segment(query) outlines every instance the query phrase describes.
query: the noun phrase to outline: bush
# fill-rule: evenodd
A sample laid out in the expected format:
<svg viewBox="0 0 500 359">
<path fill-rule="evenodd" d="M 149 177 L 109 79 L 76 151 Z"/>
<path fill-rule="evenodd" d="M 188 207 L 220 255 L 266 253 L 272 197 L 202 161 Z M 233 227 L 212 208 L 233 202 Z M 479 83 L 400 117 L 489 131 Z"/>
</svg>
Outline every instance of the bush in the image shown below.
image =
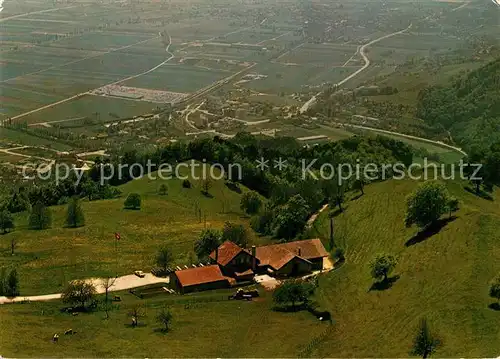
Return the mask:
<svg viewBox="0 0 500 359">
<path fill-rule="evenodd" d="M 252 191 L 248 192 L 246 192 L 242 197 L 240 203 L 240 208 L 248 214 L 252 215 L 258 213 L 262 205 L 262 202 L 259 196 L 256 192 Z"/>
<path fill-rule="evenodd" d="M 130 193 L 127 197 L 124 203 L 124 208 L 127 209 L 131 209 L 136 210 L 140 209 L 141 205 L 141 198 L 139 194 L 135 193 Z"/>
<path fill-rule="evenodd" d="M 166 184 L 161 184 L 159 187 L 158 191 L 159 195 L 166 195 L 168 192 L 168 188 Z"/>
<path fill-rule="evenodd" d="M 188 189 L 192 187 L 192 186 L 191 182 L 187 179 L 184 179 L 182 183 L 182 187 L 184 188 L 188 188 Z"/>
</svg>

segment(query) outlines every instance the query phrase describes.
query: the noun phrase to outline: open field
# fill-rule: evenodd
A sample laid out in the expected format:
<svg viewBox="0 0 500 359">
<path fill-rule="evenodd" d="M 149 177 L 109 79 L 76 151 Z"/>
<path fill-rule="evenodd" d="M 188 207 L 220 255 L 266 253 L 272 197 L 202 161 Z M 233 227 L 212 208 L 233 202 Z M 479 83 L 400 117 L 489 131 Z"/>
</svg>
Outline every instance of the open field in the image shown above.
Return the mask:
<svg viewBox="0 0 500 359">
<path fill-rule="evenodd" d="M 147 113 L 151 113 L 157 106 L 155 103 L 115 98 L 99 96 L 87 95 L 82 97 L 51 108 L 40 111 L 21 118 L 28 123 L 48 123 L 52 126 L 58 125 L 56 121 L 62 121 L 80 118 L 84 118 L 97 119 L 98 121 L 107 122 L 123 118 L 130 118 L 134 116 Z"/>
<path fill-rule="evenodd" d="M 59 311 L 64 305 L 58 301 L 42 303 L 2 305 L 0 311 L 2 322 L 0 329 L 0 345 L 3 355 L 14 357 L 27 356 L 93 356 L 97 357 L 132 356 L 194 357 L 198 356 L 215 357 L 267 357 L 298 356 L 310 341 L 328 328 L 328 324 L 320 322 L 308 312 L 288 313 L 275 312 L 271 310 L 272 302 L 269 294 L 254 301 L 228 301 L 227 296 L 235 290 L 182 296 L 166 295 L 141 300 L 127 292 L 118 293 L 123 300 L 110 313 L 110 319 L 104 320 L 105 312 L 85 313 L 75 316 Z M 155 319 L 156 312 L 167 305 L 175 316 L 169 333 L 163 333 Z M 130 318 L 126 313 L 136 304 L 144 305 L 147 317 L 140 319 L 138 328 L 129 328 Z M 55 332 L 61 334 L 58 344 L 52 344 L 51 338 Z M 69 327 L 78 333 L 71 336 L 62 335 Z"/>
<path fill-rule="evenodd" d="M 342 66 L 357 52 L 358 46 L 354 45 L 334 44 L 306 44 L 293 50 L 286 55 L 279 58 L 279 62 L 284 63 L 293 63 L 305 65 L 305 64 L 329 67 Z M 354 58 L 360 59 L 359 54 L 358 57 L 354 56 Z"/>
</svg>

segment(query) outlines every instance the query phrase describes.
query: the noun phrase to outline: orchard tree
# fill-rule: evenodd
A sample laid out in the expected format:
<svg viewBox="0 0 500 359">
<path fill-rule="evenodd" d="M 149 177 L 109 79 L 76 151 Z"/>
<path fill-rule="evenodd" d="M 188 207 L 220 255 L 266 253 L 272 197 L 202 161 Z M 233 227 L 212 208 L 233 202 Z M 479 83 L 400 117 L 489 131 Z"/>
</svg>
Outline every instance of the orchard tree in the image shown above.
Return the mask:
<svg viewBox="0 0 500 359">
<path fill-rule="evenodd" d="M 61 297 L 64 303 L 78 304 L 81 308 L 85 308 L 86 303 L 92 301 L 97 293 L 94 285 L 83 280 L 74 280 L 76 281 L 69 282 L 63 291 Z"/>
<path fill-rule="evenodd" d="M 274 290 L 273 297 L 275 304 L 283 306 L 283 305 L 288 306 L 287 305 L 291 304 L 293 311 L 296 307 L 296 304 L 301 303 L 305 305 L 309 304 L 309 299 L 312 295 L 315 289 L 313 285 L 307 282 L 300 280 L 288 280 L 284 282 Z"/>
<path fill-rule="evenodd" d="M 384 254 L 380 254 L 373 259 L 370 264 L 371 275 L 374 279 L 378 280 L 382 280 L 383 282 L 387 281 L 389 275 L 394 269 L 397 263 L 397 261 L 395 257 L 391 255 Z"/>
<path fill-rule="evenodd" d="M 130 193 L 127 197 L 124 203 L 124 208 L 127 209 L 139 210 L 141 207 L 141 196 L 137 193 Z"/>
<path fill-rule="evenodd" d="M 0 229 L 2 232 L 4 234 L 14 228 L 14 220 L 12 215 L 9 211 L 5 210 L 1 210 L 0 213 Z"/>
<path fill-rule="evenodd" d="M 423 229 L 439 220 L 442 215 L 448 211 L 449 200 L 450 198 L 447 190 L 445 186 L 435 181 L 429 181 L 422 184 L 412 193 L 407 198 L 407 208 L 405 222 L 406 226 L 410 227 L 415 223 L 419 228 Z"/>
<path fill-rule="evenodd" d="M 168 308 L 163 308 L 157 313 L 156 320 L 156 321 L 160 323 L 165 326 L 165 327 L 164 331 L 167 332 L 172 321 L 173 317 L 172 313 L 171 312 Z"/>
<path fill-rule="evenodd" d="M 198 258 L 205 258 L 209 256 L 211 252 L 215 250 L 221 244 L 222 232 L 212 229 L 206 229 L 201 232 L 198 240 L 195 243 L 194 249 L 196 254 Z"/>
<path fill-rule="evenodd" d="M 168 266 L 173 262 L 173 255 L 171 249 L 168 247 L 162 247 L 158 252 L 156 258 L 156 265 L 162 269 L 164 274 L 166 274 Z"/>
<path fill-rule="evenodd" d="M 79 200 L 77 196 L 73 196 L 68 203 L 66 217 L 66 226 L 70 228 L 75 228 L 79 227 L 84 226 L 85 222 L 83 211 L 80 205 Z"/>
<path fill-rule="evenodd" d="M 231 241 L 243 248 L 247 247 L 248 243 L 248 235 L 245 227 L 241 224 L 235 224 L 230 222 L 226 222 L 222 231 L 222 235 L 221 242 L 227 241 Z"/>
<path fill-rule="evenodd" d="M 262 206 L 262 202 L 257 192 L 253 191 L 249 191 L 244 194 L 241 199 L 240 204 L 240 208 L 248 214 L 250 215 L 257 214 Z"/>
<path fill-rule="evenodd" d="M 52 221 L 51 213 L 49 208 L 45 207 L 42 201 L 38 201 L 32 208 L 29 218 L 28 228 L 35 230 L 41 230 L 45 229 L 50 228 Z"/>
<path fill-rule="evenodd" d="M 440 344 L 440 341 L 431 333 L 427 323 L 427 321 L 424 317 L 420 322 L 416 337 L 415 337 L 411 354 L 420 356 L 425 359 L 434 353 Z"/>
<path fill-rule="evenodd" d="M 212 186 L 212 182 L 210 178 L 208 177 L 201 179 L 201 191 L 204 195 L 208 195 L 209 193 L 209 191 Z"/>
</svg>

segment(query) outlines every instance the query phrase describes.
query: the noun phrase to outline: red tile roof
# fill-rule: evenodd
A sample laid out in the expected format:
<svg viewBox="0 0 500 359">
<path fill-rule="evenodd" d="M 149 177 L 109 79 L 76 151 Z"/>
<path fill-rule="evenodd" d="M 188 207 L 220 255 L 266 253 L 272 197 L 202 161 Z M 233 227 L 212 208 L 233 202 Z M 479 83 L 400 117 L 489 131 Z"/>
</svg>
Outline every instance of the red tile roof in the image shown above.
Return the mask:
<svg viewBox="0 0 500 359">
<path fill-rule="evenodd" d="M 226 241 L 218 247 L 218 259 L 217 261 L 220 265 L 225 266 L 234 258 L 241 252 L 245 250 L 234 243 L 230 241 Z M 210 254 L 210 258 L 215 259 L 215 250 Z"/>
<path fill-rule="evenodd" d="M 228 278 L 223 275 L 218 265 L 211 265 L 209 266 L 193 268 L 177 271 L 175 273 L 181 285 L 184 287 L 225 280 Z"/>
<path fill-rule="evenodd" d="M 307 260 L 325 257 L 327 257 L 328 253 L 319 239 L 312 239 L 271 245 L 258 247 L 256 249 L 256 256 L 259 260 L 261 265 L 268 265 L 277 270 L 281 268 L 291 260 L 296 257 Z M 299 248 L 300 250 L 300 256 L 299 253 Z"/>
<path fill-rule="evenodd" d="M 322 243 L 320 239 L 311 239 L 307 240 L 303 240 L 291 242 L 280 244 L 282 246 L 292 252 L 298 255 L 299 248 L 301 253 L 300 256 L 305 259 L 310 259 L 326 257 L 329 255 Z"/>
</svg>

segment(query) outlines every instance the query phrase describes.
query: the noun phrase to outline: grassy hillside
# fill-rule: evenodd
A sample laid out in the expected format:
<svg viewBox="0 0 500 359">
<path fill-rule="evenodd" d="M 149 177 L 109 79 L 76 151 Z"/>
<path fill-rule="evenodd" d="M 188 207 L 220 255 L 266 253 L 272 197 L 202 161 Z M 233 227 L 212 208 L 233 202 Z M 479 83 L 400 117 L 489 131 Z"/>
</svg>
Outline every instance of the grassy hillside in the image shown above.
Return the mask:
<svg viewBox="0 0 500 359">
<path fill-rule="evenodd" d="M 57 206 L 51 207 L 53 222 L 51 230 L 35 231 L 27 229 L 27 213 L 16 216 L 16 228 L 13 232 L 0 237 L 0 266 L 15 264 L 19 271 L 22 295 L 46 294 L 60 291 L 68 280 L 96 276 L 131 274 L 135 270 L 149 271 L 154 264 L 154 257 L 158 249 L 164 245 L 168 245 L 173 249 L 176 264 L 190 264 L 194 257 L 193 245 L 199 234 L 205 227 L 222 228 L 225 221 L 229 221 L 248 224 L 239 207 L 240 197 L 247 189 L 240 185 L 241 193 L 233 192 L 221 181 L 213 181 L 209 198 L 201 193 L 199 181 L 192 180 L 193 188 L 187 189 L 182 187 L 182 181 L 178 179 L 165 181 L 149 179 L 145 177 L 120 186 L 124 194 L 118 199 L 88 202 L 82 200 L 82 207 L 85 215 L 86 226 L 74 229 L 63 228 L 66 214 L 66 206 Z M 123 199 L 131 192 L 141 193 L 142 199 L 141 211 L 123 210 Z M 168 187 L 168 194 L 164 196 L 157 195 L 160 183 L 166 183 Z M 12 237 L 18 242 L 15 256 L 10 256 L 10 246 Z M 114 232 L 119 232 L 122 236 L 115 250 Z M 196 206 L 203 211 L 201 222 L 195 211 Z M 262 239 L 252 238 L 257 241 Z"/>
<path fill-rule="evenodd" d="M 335 218 L 336 243 L 346 249 L 346 263 L 336 271 L 322 278 L 320 285 L 320 300 L 333 314 L 337 321 L 334 332 L 313 352 L 312 356 L 361 357 L 403 357 L 408 355 L 419 319 L 425 316 L 443 342 L 443 346 L 436 354 L 441 357 L 472 356 L 491 357 L 500 353 L 500 313 L 487 307 L 495 301 L 488 297 L 489 282 L 500 270 L 500 209 L 497 203 L 479 198 L 463 190 L 462 183 L 447 183 L 450 192 L 462 201 L 462 207 L 455 220 L 450 222 L 438 233 L 413 245 L 406 244 L 416 233 L 417 229 L 406 229 L 404 225 L 405 198 L 418 184 L 411 181 L 390 181 L 369 186 L 365 196 L 350 202 L 346 212 Z M 382 291 L 370 290 L 372 283 L 368 266 L 374 255 L 381 252 L 396 255 L 400 261 L 393 275 L 401 277 L 390 288 Z M 318 219 L 312 233 L 328 238 L 328 218 L 325 211 Z"/>
</svg>

